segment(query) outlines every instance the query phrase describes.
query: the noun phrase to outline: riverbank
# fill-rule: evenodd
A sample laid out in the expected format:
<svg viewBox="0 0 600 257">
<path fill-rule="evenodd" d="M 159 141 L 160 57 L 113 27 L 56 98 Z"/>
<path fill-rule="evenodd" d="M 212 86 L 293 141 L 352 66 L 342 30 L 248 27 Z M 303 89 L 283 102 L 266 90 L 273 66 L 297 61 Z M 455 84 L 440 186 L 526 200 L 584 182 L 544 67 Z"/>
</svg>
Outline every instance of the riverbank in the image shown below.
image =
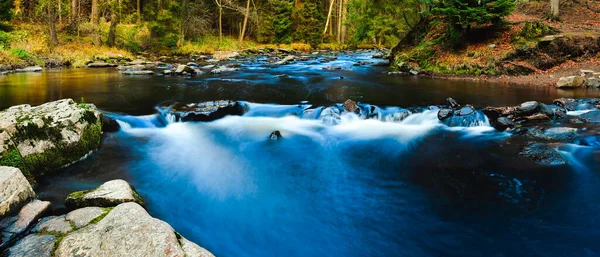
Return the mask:
<svg viewBox="0 0 600 257">
<path fill-rule="evenodd" d="M 314 51 L 334 51 L 354 49 L 376 49 L 381 47 L 376 45 L 366 44 L 353 45 L 339 44 L 320 44 L 314 47 L 305 43 L 277 44 L 262 44 L 247 40 L 239 42 L 237 38 L 229 37 L 224 37 L 220 40 L 214 36 L 206 36 L 192 42 L 176 42 L 167 46 L 153 39 L 145 27 L 132 24 L 120 24 L 117 33 L 119 40 L 116 46 L 110 47 L 105 44 L 95 46 L 92 42 L 90 23 L 81 24 L 80 36 L 70 35 L 63 30 L 59 30 L 58 37 L 59 43 L 54 47 L 50 47 L 48 42 L 44 24 L 26 23 L 15 23 L 10 25 L 8 32 L 0 31 L 0 71 L 16 70 L 29 66 L 40 66 L 46 68 L 71 67 L 85 67 L 88 63 L 98 60 L 104 60 L 116 56 L 122 59 L 132 60 L 139 59 L 157 61 L 166 59 L 191 58 L 195 56 L 210 55 L 220 51 L 235 52 L 256 52 L 260 49 L 267 49 L 271 51 L 279 49 L 307 53 Z M 108 34 L 109 23 L 105 22 L 100 25 L 103 34 Z M 65 29 L 67 25 L 63 24 L 58 27 Z"/>
<path fill-rule="evenodd" d="M 548 86 L 555 86 L 560 77 L 579 76 L 582 70 L 600 70 L 600 30 L 598 26 L 600 15 L 584 6 L 571 3 L 561 6 L 561 21 L 550 21 L 545 18 L 548 8 L 548 2 L 533 1 L 519 4 L 515 12 L 508 16 L 501 26 L 486 25 L 472 28 L 460 41 L 450 44 L 445 35 L 447 30 L 444 24 L 434 21 L 422 24 L 427 34 L 410 34 L 393 49 L 391 70 L 408 73 L 412 72 L 438 78 L 469 80 L 505 84 Z"/>
</svg>

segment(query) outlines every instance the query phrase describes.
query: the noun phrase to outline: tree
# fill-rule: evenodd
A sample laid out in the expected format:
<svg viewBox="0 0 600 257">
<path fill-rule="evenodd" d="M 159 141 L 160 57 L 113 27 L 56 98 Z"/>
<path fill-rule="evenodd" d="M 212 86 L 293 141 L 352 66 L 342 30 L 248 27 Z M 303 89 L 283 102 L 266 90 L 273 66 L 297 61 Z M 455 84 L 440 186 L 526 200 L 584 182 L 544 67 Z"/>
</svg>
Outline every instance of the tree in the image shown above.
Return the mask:
<svg viewBox="0 0 600 257">
<path fill-rule="evenodd" d="M 99 21 L 100 17 L 99 12 L 99 1 L 101 0 L 92 0 L 91 16 L 92 26 L 92 31 L 93 29 L 92 36 L 92 40 L 95 45 L 100 45 L 101 43 L 100 31 L 99 26 Z"/>
<path fill-rule="evenodd" d="M 559 9 L 560 1 L 558 0 L 550 0 L 550 8 L 551 6 L 550 14 L 550 18 L 551 20 L 555 20 L 559 18 Z"/>
<path fill-rule="evenodd" d="M 137 0 L 136 2 L 137 10 L 137 23 L 139 24 L 141 21 L 141 0 Z"/>
<path fill-rule="evenodd" d="M 246 29 L 247 24 L 249 15 L 250 13 L 250 0 L 247 0 L 245 15 L 242 29 L 239 40 L 241 44 L 242 41 L 243 43 L 244 36 Z"/>
<path fill-rule="evenodd" d="M 107 44 L 112 47 L 116 45 L 116 30 L 119 20 L 120 8 L 119 1 L 117 0 L 112 0 L 110 4 L 111 14 L 111 20 L 108 37 L 107 40 Z"/>
<path fill-rule="evenodd" d="M 55 0 L 49 0 L 46 7 L 47 11 L 47 22 L 49 30 L 49 39 L 50 47 L 52 48 L 58 44 L 58 40 L 56 32 L 56 10 L 57 6 Z"/>
<path fill-rule="evenodd" d="M 508 15 L 514 10 L 515 4 L 515 0 L 429 0 L 425 1 L 433 7 L 428 13 L 448 24 L 450 31 L 450 36 L 456 39 L 470 30 L 473 24 L 478 24 L 480 25 L 489 23 L 498 24 L 504 17 Z"/>
<path fill-rule="evenodd" d="M 0 0 L 0 22 L 4 21 L 8 21 L 11 20 L 13 14 L 12 11 L 13 1 L 11 0 Z"/>
<path fill-rule="evenodd" d="M 70 28 L 71 34 L 77 35 L 79 30 L 79 25 L 78 6 L 78 1 L 76 0 L 71 0 L 70 20 Z"/>
<path fill-rule="evenodd" d="M 222 4 L 222 0 L 215 0 L 216 5 L 217 3 L 219 14 L 219 42 L 222 42 L 222 11 L 223 7 Z"/>
<path fill-rule="evenodd" d="M 333 6 L 335 2 L 335 0 L 331 0 L 330 3 L 326 20 L 326 23 L 322 34 L 325 36 L 327 32 L 328 27 L 330 23 L 331 17 Z"/>
</svg>

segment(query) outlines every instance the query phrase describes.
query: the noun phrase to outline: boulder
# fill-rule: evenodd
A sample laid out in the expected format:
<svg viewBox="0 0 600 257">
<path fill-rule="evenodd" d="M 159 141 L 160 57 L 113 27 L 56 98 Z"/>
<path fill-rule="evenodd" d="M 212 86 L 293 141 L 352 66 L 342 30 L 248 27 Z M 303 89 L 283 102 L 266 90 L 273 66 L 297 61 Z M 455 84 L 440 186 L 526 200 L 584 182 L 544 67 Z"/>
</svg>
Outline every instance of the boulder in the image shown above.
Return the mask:
<svg viewBox="0 0 600 257">
<path fill-rule="evenodd" d="M 17 69 L 14 71 L 19 72 L 39 72 L 43 71 L 43 68 L 39 66 L 28 66 L 30 67 L 26 67 L 22 69 Z"/>
<path fill-rule="evenodd" d="M 240 55 L 239 54 L 238 52 L 226 51 L 215 51 L 212 57 L 212 58 L 216 60 L 231 59 L 235 58 Z"/>
<path fill-rule="evenodd" d="M 542 103 L 539 103 L 539 112 L 548 116 L 549 117 L 554 117 L 555 115 L 555 114 L 554 110 L 547 105 Z"/>
<path fill-rule="evenodd" d="M 515 127 L 515 123 L 510 119 L 505 117 L 499 117 L 496 122 L 494 127 L 498 130 L 502 130 L 501 131 L 508 129 L 511 129 Z"/>
<path fill-rule="evenodd" d="M 280 131 L 277 130 L 277 131 L 272 132 L 269 137 L 269 139 L 274 140 L 280 140 L 278 139 L 282 138 L 282 136 L 280 132 Z"/>
<path fill-rule="evenodd" d="M 530 143 L 522 149 L 519 155 L 525 158 L 533 161 L 539 164 L 544 165 L 565 165 L 567 162 L 556 150 L 549 146 L 545 144 L 541 143 Z"/>
<path fill-rule="evenodd" d="M 21 209 L 17 215 L 10 217 L 6 217 L 0 221 L 0 228 L 2 228 L 0 242 L 0 248 L 4 247 L 10 242 L 14 239 L 18 237 L 22 234 L 39 218 L 48 210 L 50 206 L 50 202 L 37 200 L 33 200 L 33 201 L 27 204 Z"/>
<path fill-rule="evenodd" d="M 600 80 L 599 78 L 591 77 L 586 79 L 586 85 L 587 87 L 596 88 L 600 88 Z"/>
<path fill-rule="evenodd" d="M 475 113 L 475 109 L 471 105 L 467 105 L 455 111 L 454 115 L 457 116 L 465 116 L 470 115 Z"/>
<path fill-rule="evenodd" d="M 55 252 L 55 257 L 80 256 L 199 256 L 213 256 L 211 253 L 190 242 L 175 232 L 171 226 L 163 221 L 153 218 L 139 205 L 135 203 L 124 203 L 117 206 L 98 222 L 68 234 L 61 240 Z"/>
<path fill-rule="evenodd" d="M 539 128 L 533 129 L 529 131 L 529 136 L 533 138 L 541 139 L 551 141 L 559 141 L 566 142 L 571 141 L 577 137 L 577 128 L 559 127 L 553 127 L 551 128 L 545 128 L 547 129 Z"/>
<path fill-rule="evenodd" d="M 116 67 L 119 65 L 116 63 L 98 62 L 94 62 L 87 64 L 87 67 L 90 68 L 103 68 L 112 67 Z"/>
<path fill-rule="evenodd" d="M 600 123 L 600 111 L 596 110 L 597 111 L 591 111 L 583 114 L 579 116 L 580 119 L 587 123 Z"/>
<path fill-rule="evenodd" d="M 296 56 L 292 55 L 289 55 L 287 56 L 281 60 L 277 62 L 273 63 L 276 65 L 282 65 L 290 63 L 295 59 L 296 59 Z"/>
<path fill-rule="evenodd" d="M 74 224 L 76 228 L 78 228 L 86 225 L 96 218 L 100 216 L 104 212 L 103 208 L 97 207 L 84 207 L 86 208 L 82 208 L 74 210 L 68 213 L 65 218 Z"/>
<path fill-rule="evenodd" d="M 32 229 L 33 232 L 38 233 L 51 233 L 56 234 L 54 233 L 64 234 L 69 232 L 74 229 L 69 221 L 65 219 L 65 215 L 60 216 L 52 216 L 46 217 L 39 221 L 37 225 Z"/>
<path fill-rule="evenodd" d="M 448 109 L 444 108 L 439 110 L 437 116 L 439 120 L 444 120 L 450 117 L 454 114 L 454 111 L 452 109 Z"/>
<path fill-rule="evenodd" d="M 519 109 L 521 113 L 531 113 L 538 109 L 539 103 L 536 101 L 527 101 L 529 102 L 525 102 L 520 105 L 520 109 Z"/>
<path fill-rule="evenodd" d="M 30 234 L 17 242 L 13 247 L 9 248 L 7 253 L 7 257 L 51 257 L 54 246 L 56 239 L 56 237 L 52 235 L 44 235 Z"/>
<path fill-rule="evenodd" d="M 205 122 L 217 120 L 230 115 L 239 116 L 243 115 L 245 112 L 244 106 L 239 102 L 227 100 L 222 100 L 220 101 L 211 101 L 207 102 L 186 104 L 182 103 L 176 103 L 168 105 L 164 105 L 157 107 L 162 116 L 166 119 L 167 122 L 176 122 L 199 121 Z"/>
<path fill-rule="evenodd" d="M 102 124 L 100 118 L 101 114 L 93 104 L 78 104 L 70 99 L 63 99 L 38 106 L 22 105 L 10 107 L 0 113 L 0 162 L 0 166 L 9 166 L 18 167 L 28 179 L 32 179 L 45 173 L 65 166 L 79 160 L 92 151 L 97 149 L 100 145 Z"/>
<path fill-rule="evenodd" d="M 191 74 L 195 74 L 195 70 L 192 68 L 185 65 L 178 65 L 175 71 L 176 74 L 183 74 L 184 72 L 187 73 Z"/>
<path fill-rule="evenodd" d="M 360 109 L 356 102 L 350 99 L 347 99 L 343 104 L 344 110 L 348 111 L 346 112 L 356 113 L 360 113 Z"/>
<path fill-rule="evenodd" d="M 20 170 L 17 168 L 12 167 L 0 166 L 0 218 L 12 212 L 15 212 L 36 196 L 31 186 Z"/>
<path fill-rule="evenodd" d="M 581 76 L 570 76 L 566 77 L 561 77 L 557 83 L 556 86 L 558 88 L 574 88 L 585 87 L 586 79 L 585 77 Z"/>
<path fill-rule="evenodd" d="M 153 75 L 154 73 L 153 71 L 149 70 L 135 70 L 129 69 L 124 71 L 123 70 L 122 74 L 127 75 Z"/>
<path fill-rule="evenodd" d="M 92 190 L 80 191 L 69 194 L 65 201 L 65 205 L 73 207 L 85 207 L 89 206 L 108 207 L 112 207 L 127 202 L 134 202 L 143 205 L 143 202 L 137 194 L 126 181 L 119 179 L 106 182 L 97 188 Z"/>
<path fill-rule="evenodd" d="M 102 132 L 115 132 L 119 131 L 120 127 L 120 126 L 116 120 L 106 115 L 103 115 L 101 116 Z"/>
<path fill-rule="evenodd" d="M 124 71 L 127 70 L 137 70 L 137 71 L 141 70 L 145 70 L 147 67 L 144 65 L 120 65 L 115 69 Z"/>
</svg>

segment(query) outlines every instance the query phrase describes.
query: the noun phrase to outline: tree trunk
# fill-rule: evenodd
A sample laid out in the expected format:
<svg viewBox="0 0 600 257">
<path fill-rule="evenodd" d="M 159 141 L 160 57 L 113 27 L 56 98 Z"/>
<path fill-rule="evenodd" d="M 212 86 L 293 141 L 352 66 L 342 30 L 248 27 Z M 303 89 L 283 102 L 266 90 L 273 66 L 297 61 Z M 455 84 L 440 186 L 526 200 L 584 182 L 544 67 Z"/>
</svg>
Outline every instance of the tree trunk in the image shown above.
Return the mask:
<svg viewBox="0 0 600 257">
<path fill-rule="evenodd" d="M 345 43 L 346 36 L 347 32 L 347 26 L 345 23 L 347 16 L 348 9 L 347 8 L 348 4 L 348 0 L 343 0 L 342 13 L 341 24 L 342 22 L 342 24 L 341 43 Z"/>
<path fill-rule="evenodd" d="M 141 21 L 141 0 L 137 0 L 137 23 L 139 24 Z"/>
<path fill-rule="evenodd" d="M 337 37 L 337 41 L 338 43 L 342 43 L 342 15 L 343 1 L 341 0 L 339 0 L 338 3 L 339 4 L 338 9 L 338 16 L 337 33 L 338 31 Z"/>
<path fill-rule="evenodd" d="M 187 9 L 188 1 L 189 0 L 183 0 L 182 5 L 181 19 L 180 30 L 180 44 L 181 46 L 184 42 L 185 44 L 185 26 L 187 21 L 188 15 Z"/>
<path fill-rule="evenodd" d="M 219 6 L 219 42 L 222 42 L 222 4 L 221 6 L 222 2 L 221 0 L 217 0 L 219 1 L 218 8 Z"/>
<path fill-rule="evenodd" d="M 560 1 L 558 0 L 550 0 L 551 9 L 550 14 L 550 18 L 553 20 L 555 20 L 559 18 L 559 9 Z"/>
<path fill-rule="evenodd" d="M 119 21 L 119 14 L 118 14 L 120 10 L 118 7 L 118 2 L 117 0 L 113 0 L 112 2 L 111 15 L 111 22 L 108 36 L 107 40 L 107 44 L 113 48 L 116 44 L 116 31 L 117 25 Z"/>
<path fill-rule="evenodd" d="M 245 16 L 241 32 L 239 40 L 240 43 L 243 42 L 244 37 L 246 28 L 249 15 L 250 11 L 250 0 L 247 0 L 246 8 L 245 12 Z"/>
<path fill-rule="evenodd" d="M 332 11 L 335 0 L 331 0 L 330 2 L 329 9 L 327 16 L 325 27 L 322 34 L 325 35 L 327 32 L 328 27 L 330 22 Z"/>
<path fill-rule="evenodd" d="M 57 3 L 58 1 L 58 16 L 59 24 L 62 24 L 62 8 L 61 6 L 62 0 L 58 0 Z"/>
<path fill-rule="evenodd" d="M 56 31 L 56 4 L 54 0 L 50 0 L 47 5 L 47 18 L 49 33 L 49 40 L 51 50 L 52 48 L 58 44 L 58 41 Z"/>
<path fill-rule="evenodd" d="M 92 29 L 93 33 L 92 38 L 94 44 L 96 45 L 100 45 L 101 43 L 100 33 L 99 22 L 99 14 L 98 5 L 100 4 L 97 2 L 101 0 L 92 0 Z"/>
</svg>

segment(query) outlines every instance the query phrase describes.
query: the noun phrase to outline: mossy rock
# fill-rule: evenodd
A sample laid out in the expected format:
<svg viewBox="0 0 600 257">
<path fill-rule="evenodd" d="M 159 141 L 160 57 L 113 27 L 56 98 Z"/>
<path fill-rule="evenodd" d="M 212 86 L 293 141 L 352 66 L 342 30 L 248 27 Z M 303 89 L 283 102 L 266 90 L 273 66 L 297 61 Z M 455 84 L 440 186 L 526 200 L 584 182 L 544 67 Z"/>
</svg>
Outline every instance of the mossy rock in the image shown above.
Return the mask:
<svg viewBox="0 0 600 257">
<path fill-rule="evenodd" d="M 100 207 L 113 207 L 126 202 L 134 202 L 143 206 L 144 202 L 134 189 L 124 180 L 111 180 L 101 185 L 97 188 L 92 190 L 77 191 L 69 194 L 65 200 L 66 205 L 72 208 L 79 207 L 97 206 Z"/>
</svg>

